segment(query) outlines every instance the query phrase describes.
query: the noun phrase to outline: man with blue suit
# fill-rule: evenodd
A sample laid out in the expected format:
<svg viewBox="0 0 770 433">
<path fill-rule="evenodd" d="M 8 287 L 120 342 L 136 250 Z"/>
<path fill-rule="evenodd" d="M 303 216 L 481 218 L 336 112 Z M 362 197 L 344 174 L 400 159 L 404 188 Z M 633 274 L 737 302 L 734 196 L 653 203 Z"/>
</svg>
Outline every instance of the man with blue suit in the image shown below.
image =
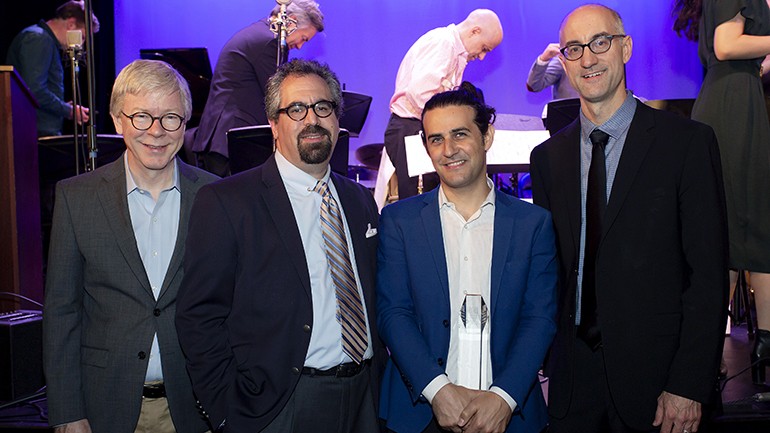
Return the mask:
<svg viewBox="0 0 770 433">
<path fill-rule="evenodd" d="M 381 211 L 378 257 L 377 292 L 378 329 L 391 354 L 381 386 L 380 415 L 391 432 L 540 432 L 547 423 L 546 407 L 537 375 L 555 332 L 557 266 L 554 234 L 549 212 L 497 191 L 486 175 L 486 153 L 494 138 L 494 109 L 484 104 L 482 93 L 466 81 L 459 89 L 438 94 L 427 102 L 422 118 L 424 144 L 440 179 L 440 187 L 428 193 L 389 205 Z"/>
</svg>

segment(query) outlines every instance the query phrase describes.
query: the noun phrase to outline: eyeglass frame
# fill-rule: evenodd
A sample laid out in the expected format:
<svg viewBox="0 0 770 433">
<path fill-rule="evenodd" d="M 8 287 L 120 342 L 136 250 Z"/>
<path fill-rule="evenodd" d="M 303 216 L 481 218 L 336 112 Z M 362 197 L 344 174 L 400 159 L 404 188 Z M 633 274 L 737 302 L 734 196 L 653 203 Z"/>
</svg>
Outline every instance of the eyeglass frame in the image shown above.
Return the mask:
<svg viewBox="0 0 770 433">
<path fill-rule="evenodd" d="M 331 117 L 332 113 L 336 113 L 338 105 L 336 102 L 327 100 L 321 100 L 311 104 L 305 104 L 298 102 L 293 103 L 283 108 L 279 108 L 277 111 L 279 114 L 284 113 L 292 120 L 299 122 L 303 121 L 307 116 L 311 108 L 316 116 L 319 118 L 326 118 Z M 324 116 L 320 116 L 316 110 L 316 106 L 323 103 L 331 104 L 332 110 L 328 115 Z M 305 109 L 304 115 L 300 119 L 296 119 L 290 115 L 288 110 L 294 107 L 304 107 Z"/>
<path fill-rule="evenodd" d="M 185 117 L 172 112 L 170 113 L 166 113 L 160 116 L 153 116 L 149 113 L 143 111 L 139 111 L 129 115 L 121 110 L 121 114 L 126 117 L 130 119 L 131 124 L 136 130 L 141 131 L 146 131 L 152 128 L 152 127 L 157 119 L 161 127 L 164 131 L 169 132 L 175 132 L 182 128 L 185 123 Z M 163 119 L 170 115 L 174 115 L 180 118 L 180 125 L 175 129 L 170 129 L 166 128 L 163 124 Z M 146 115 L 151 118 L 151 122 L 148 127 L 143 129 L 136 126 L 134 122 L 134 117 L 141 114 Z"/>
<path fill-rule="evenodd" d="M 585 52 L 586 46 L 594 54 L 602 54 L 607 52 L 611 49 L 612 45 L 612 41 L 616 38 L 624 38 L 629 35 L 623 34 L 608 34 L 606 35 L 600 35 L 594 38 L 587 43 L 583 44 L 579 44 L 575 43 L 564 46 L 566 47 L 559 48 L 559 51 L 566 60 L 571 61 L 576 61 L 582 58 Z M 600 39 L 605 39 L 608 41 L 608 45 L 607 50 L 599 52 L 594 51 L 594 50 L 591 46 L 591 44 Z M 568 48 L 581 47 L 581 52 L 579 56 L 575 58 L 569 58 L 565 53 Z"/>
</svg>

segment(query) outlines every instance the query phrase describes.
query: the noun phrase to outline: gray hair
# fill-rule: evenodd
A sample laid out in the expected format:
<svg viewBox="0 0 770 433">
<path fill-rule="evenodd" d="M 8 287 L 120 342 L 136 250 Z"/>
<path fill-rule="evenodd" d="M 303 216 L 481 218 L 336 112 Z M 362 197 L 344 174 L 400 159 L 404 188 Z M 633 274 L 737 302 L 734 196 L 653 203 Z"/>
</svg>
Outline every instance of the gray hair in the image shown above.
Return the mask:
<svg viewBox="0 0 770 433">
<path fill-rule="evenodd" d="M 118 117 L 122 109 L 126 94 L 136 95 L 145 94 L 151 94 L 159 96 L 167 96 L 178 93 L 182 102 L 184 111 L 183 115 L 186 121 L 190 119 L 192 112 L 192 98 L 187 81 L 168 63 L 157 60 L 146 60 L 140 59 L 132 62 L 121 70 L 114 83 L 110 103 L 110 111 L 113 116 Z"/>
<path fill-rule="evenodd" d="M 312 25 L 318 32 L 322 32 L 324 29 L 324 16 L 318 3 L 312 0 L 292 0 L 290 4 L 287 7 L 287 14 L 293 16 L 297 21 L 297 27 L 303 27 L 307 25 Z M 280 5 L 276 5 L 269 16 L 274 17 L 278 15 L 280 11 Z"/>
<path fill-rule="evenodd" d="M 316 75 L 325 81 L 330 91 L 333 102 L 337 103 L 336 115 L 339 117 L 343 107 L 342 94 L 339 81 L 335 73 L 326 64 L 322 64 L 314 60 L 294 59 L 279 67 L 275 74 L 268 80 L 265 100 L 266 112 L 268 119 L 275 120 L 279 117 L 280 102 L 280 89 L 285 79 L 290 76 L 299 76 Z"/>
</svg>

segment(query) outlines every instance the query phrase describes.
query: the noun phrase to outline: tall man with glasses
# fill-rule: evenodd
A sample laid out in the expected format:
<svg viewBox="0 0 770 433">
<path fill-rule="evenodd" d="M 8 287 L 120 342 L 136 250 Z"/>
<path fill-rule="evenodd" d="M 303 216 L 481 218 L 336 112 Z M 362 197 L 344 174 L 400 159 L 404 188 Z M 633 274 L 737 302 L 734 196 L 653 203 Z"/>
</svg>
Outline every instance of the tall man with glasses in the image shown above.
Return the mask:
<svg viewBox="0 0 770 433">
<path fill-rule="evenodd" d="M 266 108 L 277 150 L 263 165 L 227 178 L 201 190 L 194 205 L 185 258 L 185 276 L 179 298 L 176 323 L 194 389 L 214 429 L 232 432 L 295 432 L 362 433 L 377 432 L 376 396 L 384 351 L 375 328 L 374 291 L 378 214 L 371 192 L 355 182 L 331 172 L 328 164 L 338 137 L 342 99 L 338 78 L 329 68 L 316 62 L 296 59 L 281 66 L 267 84 Z"/>
<path fill-rule="evenodd" d="M 57 186 L 43 315 L 43 346 L 50 425 L 58 432 L 206 432 L 207 425 L 199 414 L 174 325 L 177 293 L 182 279 L 182 263 L 188 221 L 194 196 L 202 185 L 215 181 L 215 176 L 179 161 L 175 156 L 182 145 L 186 120 L 191 116 L 191 96 L 187 83 L 172 67 L 160 61 L 136 60 L 124 68 L 115 80 L 109 109 L 117 132 L 123 135 L 127 150 L 123 157 L 92 172 L 62 181 Z"/>
<path fill-rule="evenodd" d="M 560 261 L 558 330 L 548 359 L 550 432 L 570 432 L 695 432 L 704 420 L 703 404 L 709 402 L 716 381 L 725 323 L 728 282 L 724 192 L 722 188 L 720 160 L 715 135 L 709 127 L 674 114 L 655 110 L 634 99 L 627 90 L 624 69 L 632 54 L 632 38 L 625 33 L 619 14 L 603 5 L 584 5 L 571 12 L 560 25 L 561 61 L 569 79 L 581 98 L 580 118 L 534 150 L 530 156 L 534 202 L 552 212 Z"/>
</svg>

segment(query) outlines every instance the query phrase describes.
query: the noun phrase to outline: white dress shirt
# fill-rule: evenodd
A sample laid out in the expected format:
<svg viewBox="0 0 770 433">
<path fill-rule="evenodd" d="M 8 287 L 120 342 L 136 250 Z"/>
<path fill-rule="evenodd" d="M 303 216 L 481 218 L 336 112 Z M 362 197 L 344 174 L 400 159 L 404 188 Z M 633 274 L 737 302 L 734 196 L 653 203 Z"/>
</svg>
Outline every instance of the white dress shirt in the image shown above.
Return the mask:
<svg viewBox="0 0 770 433">
<path fill-rule="evenodd" d="M 313 309 L 313 322 L 310 342 L 304 366 L 325 370 L 353 360 L 344 353 L 342 346 L 341 326 L 336 318 L 337 303 L 335 290 L 326 256 L 320 220 L 321 195 L 313 191 L 318 180 L 290 163 L 280 152 L 276 150 L 275 157 L 277 166 L 285 187 L 287 191 L 302 241 L 310 278 Z M 338 203 L 344 225 L 352 265 L 360 297 L 363 303 L 364 298 L 357 270 L 355 254 L 343 206 L 336 191 L 334 184 L 330 179 L 329 168 L 321 180 L 327 183 L 332 195 Z M 371 358 L 373 353 L 371 335 L 368 317 L 366 319 L 368 346 L 363 359 Z"/>
<path fill-rule="evenodd" d="M 491 267 L 493 247 L 495 204 L 495 189 L 491 180 L 487 179 L 490 192 L 480 207 L 467 221 L 457 210 L 453 203 L 449 202 L 441 186 L 438 200 L 447 268 L 451 315 L 450 343 L 446 364 L 446 374 L 438 376 L 427 385 L 421 394 L 430 402 L 444 385 L 451 383 L 473 389 L 489 390 L 501 396 L 514 411 L 517 404 L 507 392 L 496 386 L 489 387 L 493 381 L 493 373 L 490 356 L 489 337 L 491 333 Z M 471 383 L 464 378 L 461 369 L 461 351 L 466 351 L 467 338 L 461 338 L 463 324 L 459 313 L 467 294 L 477 294 L 483 297 L 490 317 L 482 331 L 481 338 L 485 343 L 482 347 L 481 387 L 476 379 Z"/>
<path fill-rule="evenodd" d="M 150 192 L 139 188 L 136 184 L 129 169 L 127 158 L 124 152 L 124 160 L 126 175 L 127 195 L 130 217 L 138 249 L 154 296 L 157 300 L 171 260 L 176 243 L 180 218 L 181 206 L 181 193 L 179 187 L 178 166 L 175 160 L 174 165 L 173 185 L 161 192 L 156 203 Z M 157 334 L 153 338 L 145 381 L 150 382 L 163 380 L 161 360 Z"/>
</svg>

